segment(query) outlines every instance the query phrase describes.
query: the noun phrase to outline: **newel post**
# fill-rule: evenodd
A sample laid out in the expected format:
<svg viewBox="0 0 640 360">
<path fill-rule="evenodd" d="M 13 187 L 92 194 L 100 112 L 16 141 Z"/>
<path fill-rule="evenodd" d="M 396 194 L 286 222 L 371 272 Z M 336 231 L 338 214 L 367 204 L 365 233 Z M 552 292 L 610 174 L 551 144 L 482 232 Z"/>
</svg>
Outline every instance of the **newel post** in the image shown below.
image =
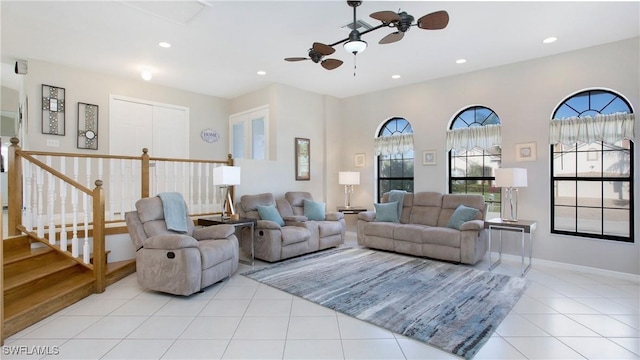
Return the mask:
<svg viewBox="0 0 640 360">
<path fill-rule="evenodd" d="M 23 191 L 22 186 L 22 162 L 17 150 L 20 150 L 18 138 L 12 137 L 10 140 L 11 144 L 8 155 L 8 200 L 8 227 L 7 232 L 9 236 L 16 235 L 21 235 L 17 227 L 22 223 L 22 195 Z"/>
<path fill-rule="evenodd" d="M 106 285 L 106 265 L 105 242 L 105 200 L 102 180 L 96 180 L 95 183 L 96 186 L 93 191 L 93 265 L 95 281 L 95 285 L 94 289 L 95 293 L 101 293 L 105 291 Z"/>
<path fill-rule="evenodd" d="M 141 198 L 149 197 L 150 191 L 150 162 L 148 152 L 148 148 L 142 148 L 143 153 L 141 157 Z"/>
</svg>

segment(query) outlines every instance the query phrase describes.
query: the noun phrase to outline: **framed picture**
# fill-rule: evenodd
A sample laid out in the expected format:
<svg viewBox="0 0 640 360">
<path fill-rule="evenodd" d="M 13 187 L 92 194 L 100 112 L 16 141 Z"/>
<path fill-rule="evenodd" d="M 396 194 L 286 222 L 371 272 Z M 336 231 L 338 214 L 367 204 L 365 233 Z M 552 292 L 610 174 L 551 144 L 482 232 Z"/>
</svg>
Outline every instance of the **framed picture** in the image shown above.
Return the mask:
<svg viewBox="0 0 640 360">
<path fill-rule="evenodd" d="M 306 138 L 295 138 L 295 174 L 296 180 L 310 180 L 310 140 Z"/>
<path fill-rule="evenodd" d="M 425 150 L 424 152 L 423 150 L 422 164 L 425 165 L 436 165 L 437 163 L 437 151 L 435 150 Z"/>
<path fill-rule="evenodd" d="M 365 166 L 366 156 L 365 158 L 365 153 L 356 153 L 355 156 L 354 163 L 355 167 L 363 167 Z"/>
<path fill-rule="evenodd" d="M 42 133 L 47 134 L 65 136 L 65 89 L 63 88 L 42 84 Z"/>
<path fill-rule="evenodd" d="M 516 144 L 516 161 L 522 162 L 523 161 L 536 161 L 536 144 L 537 143 L 533 142 L 526 143 Z"/>
<path fill-rule="evenodd" d="M 99 108 L 98 105 L 90 104 L 80 102 L 78 103 L 77 124 L 78 131 L 77 136 L 77 147 L 80 149 L 87 149 L 98 150 L 98 112 Z"/>
</svg>

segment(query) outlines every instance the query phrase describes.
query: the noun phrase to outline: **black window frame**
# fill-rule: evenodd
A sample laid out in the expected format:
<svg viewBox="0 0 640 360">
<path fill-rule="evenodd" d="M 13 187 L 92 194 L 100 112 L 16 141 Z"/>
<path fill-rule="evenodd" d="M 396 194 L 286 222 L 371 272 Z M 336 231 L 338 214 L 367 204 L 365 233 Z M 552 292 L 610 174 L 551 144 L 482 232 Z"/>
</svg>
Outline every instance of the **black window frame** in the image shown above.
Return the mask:
<svg viewBox="0 0 640 360">
<path fill-rule="evenodd" d="M 493 162 L 492 158 L 498 157 L 498 161 L 501 165 L 501 150 L 496 154 L 483 150 L 481 154 L 472 150 L 467 150 L 461 155 L 455 155 L 455 150 L 451 149 L 448 153 L 449 160 L 448 175 L 448 192 L 451 194 L 457 193 L 464 194 L 468 193 L 469 186 L 469 182 L 482 182 L 481 190 L 486 202 L 496 205 L 501 209 L 501 195 L 498 200 L 489 196 L 493 193 L 501 194 L 500 188 L 495 187 L 495 176 L 492 174 L 485 174 L 484 168 L 486 170 L 488 162 Z M 465 108 L 457 113 L 450 125 L 450 130 L 457 128 L 501 124 L 499 116 L 491 109 L 485 106 L 477 105 Z M 466 176 L 469 170 L 465 171 L 465 176 L 454 176 L 454 168 L 455 158 L 463 158 L 468 165 L 470 157 L 478 157 L 482 156 L 482 162 L 481 167 L 483 170 L 481 176 Z M 459 181 L 464 181 L 464 192 L 454 192 L 455 183 Z M 478 116 L 478 110 L 488 110 L 490 114 L 483 118 Z M 462 118 L 462 115 L 468 114 L 470 111 L 473 115 L 471 120 Z"/>
<path fill-rule="evenodd" d="M 414 186 L 415 162 L 415 153 L 413 157 L 405 157 L 405 154 L 387 155 L 381 155 L 383 154 L 377 156 L 377 198 L 380 202 L 384 193 L 390 190 L 404 190 L 408 192 L 413 192 Z M 397 134 L 413 134 L 413 130 L 411 124 L 407 119 L 400 117 L 393 117 L 385 122 L 380 129 L 377 137 L 390 136 Z M 391 161 L 402 161 L 402 171 L 403 175 L 405 171 L 405 164 L 411 163 L 411 176 L 387 176 L 383 176 L 382 172 L 383 168 L 383 162 L 388 160 Z M 382 181 L 397 182 L 402 182 L 402 187 L 393 189 L 382 186 Z M 406 124 L 398 125 L 402 122 L 406 122 Z"/>
<path fill-rule="evenodd" d="M 574 176 L 556 176 L 555 169 L 555 156 L 571 153 L 575 154 L 575 168 L 578 169 L 578 154 L 585 151 L 579 150 L 580 144 L 576 143 L 572 151 L 556 151 L 557 144 L 550 144 L 550 233 L 557 234 L 631 243 L 635 243 L 634 234 L 634 153 L 634 144 L 633 140 L 629 140 L 629 169 L 628 176 L 605 176 L 604 167 L 601 166 L 600 176 L 578 176 L 577 172 Z M 601 114 L 610 114 L 618 111 L 607 112 L 606 108 L 617 100 L 621 100 L 626 105 L 628 113 L 633 113 L 632 107 L 624 97 L 614 91 L 602 89 L 592 89 L 576 93 L 565 98 L 555 109 L 552 116 L 552 121 L 561 121 L 567 117 L 557 118 L 558 111 L 565 106 L 575 112 L 574 116 L 578 118 L 596 113 Z M 612 208 L 604 205 L 604 184 L 610 182 L 619 182 L 628 183 L 629 191 L 629 237 L 605 234 L 605 210 L 611 209 L 620 210 L 620 208 Z M 597 207 L 593 206 L 578 205 L 578 182 L 601 182 L 600 193 L 601 204 Z M 600 233 L 579 231 L 578 226 L 579 217 L 578 212 L 579 208 L 590 209 L 600 209 Z M 573 182 L 575 186 L 575 205 L 556 204 L 556 190 L 555 183 Z M 563 208 L 574 208 L 575 218 L 575 231 L 556 229 L 556 207 Z M 602 107 L 594 108 L 596 102 L 591 100 L 591 96 L 609 93 L 613 98 Z M 580 96 L 587 96 L 588 108 L 580 109 L 567 103 Z M 620 151 L 618 150 L 605 150 L 605 143 L 599 141 L 595 143 L 601 148 L 597 151 L 602 166 L 604 162 L 603 154 L 607 151 Z M 593 147 L 589 147 L 589 152 L 594 153 Z"/>
</svg>

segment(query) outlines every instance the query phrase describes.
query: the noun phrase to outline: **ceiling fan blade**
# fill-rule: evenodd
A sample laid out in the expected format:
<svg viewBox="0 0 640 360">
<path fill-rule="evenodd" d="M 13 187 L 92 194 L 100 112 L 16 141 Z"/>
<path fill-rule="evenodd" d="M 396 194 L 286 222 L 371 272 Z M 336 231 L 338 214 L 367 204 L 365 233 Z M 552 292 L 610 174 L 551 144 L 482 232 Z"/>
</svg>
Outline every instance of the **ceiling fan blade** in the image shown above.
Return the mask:
<svg viewBox="0 0 640 360">
<path fill-rule="evenodd" d="M 314 41 L 312 48 L 315 51 L 319 53 L 324 56 L 333 54 L 336 50 L 330 46 L 321 43 L 315 42 Z"/>
<path fill-rule="evenodd" d="M 444 29 L 448 25 L 449 19 L 449 14 L 445 11 L 438 11 L 426 15 L 418 19 L 417 24 L 419 28 L 429 30 L 437 30 Z"/>
<path fill-rule="evenodd" d="M 404 32 L 396 31 L 383 37 L 379 42 L 379 44 L 387 44 L 399 41 L 400 40 L 404 37 Z"/>
<path fill-rule="evenodd" d="M 343 61 L 336 59 L 326 59 L 321 62 L 322 67 L 323 67 L 327 70 L 331 70 L 335 69 L 343 64 Z"/>
<path fill-rule="evenodd" d="M 400 16 L 396 13 L 391 11 L 381 11 L 370 14 L 370 18 L 371 17 L 384 23 L 387 24 L 399 21 L 400 20 Z"/>
<path fill-rule="evenodd" d="M 310 58 L 302 57 L 288 57 L 283 60 L 292 62 L 299 61 L 307 60 Z"/>
</svg>

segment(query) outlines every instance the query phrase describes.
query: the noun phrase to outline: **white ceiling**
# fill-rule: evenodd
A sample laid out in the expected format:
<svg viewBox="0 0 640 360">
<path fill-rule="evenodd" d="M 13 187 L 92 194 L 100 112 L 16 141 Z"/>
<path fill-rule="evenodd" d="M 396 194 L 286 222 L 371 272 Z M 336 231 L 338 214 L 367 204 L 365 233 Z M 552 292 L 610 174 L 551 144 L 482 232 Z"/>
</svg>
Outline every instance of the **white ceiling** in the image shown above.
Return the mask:
<svg viewBox="0 0 640 360">
<path fill-rule="evenodd" d="M 352 21 L 352 9 L 346 1 L 205 1 L 144 2 L 138 1 L 1 1 L 2 51 L 3 85 L 10 83 L 15 59 L 37 59 L 139 80 L 141 68 L 148 67 L 153 71 L 152 83 L 224 98 L 232 98 L 276 82 L 313 92 L 341 98 L 578 49 L 609 42 L 640 36 L 640 1 L 598 2 L 407 1 L 365 1 L 357 9 L 357 17 L 375 26 L 379 23 L 368 15 L 381 10 L 406 11 L 416 18 L 436 10 L 447 10 L 451 19 L 445 30 L 431 31 L 413 27 L 400 42 L 383 45 L 376 43 L 393 30 L 385 28 L 364 35 L 362 39 L 369 43 L 368 49 L 357 56 L 357 71 L 354 77 L 355 58 L 339 45 L 331 56 L 345 61 L 339 69 L 328 71 L 310 61 L 284 62 L 285 57 L 305 56 L 314 41 L 330 44 L 347 37 L 350 30 L 341 27 Z M 553 44 L 543 44 L 542 39 L 554 35 L 560 39 Z M 164 50 L 157 45 L 161 41 L 169 41 L 173 47 Z M 455 59 L 466 58 L 468 63 L 457 65 Z M 256 75 L 258 69 L 266 71 L 267 76 Z M 393 74 L 401 75 L 400 79 L 390 79 Z"/>
</svg>

